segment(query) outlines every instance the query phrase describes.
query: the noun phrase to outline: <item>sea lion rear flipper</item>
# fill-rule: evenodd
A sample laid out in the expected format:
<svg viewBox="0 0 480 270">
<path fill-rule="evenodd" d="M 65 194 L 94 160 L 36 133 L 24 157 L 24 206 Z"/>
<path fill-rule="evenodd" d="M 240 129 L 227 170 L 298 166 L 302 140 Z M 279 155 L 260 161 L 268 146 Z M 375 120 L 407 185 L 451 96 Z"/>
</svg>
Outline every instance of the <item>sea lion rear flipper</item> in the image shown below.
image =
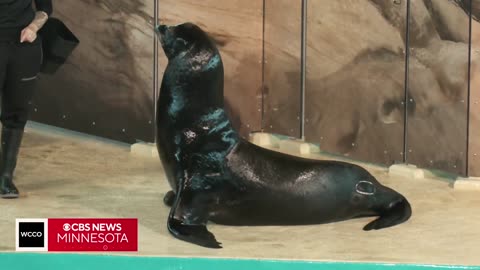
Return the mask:
<svg viewBox="0 0 480 270">
<path fill-rule="evenodd" d="M 366 225 L 363 229 L 366 231 L 383 229 L 384 228 L 391 227 L 397 225 L 406 221 L 410 218 L 412 212 L 411 207 L 408 201 L 404 197 L 402 199 L 389 205 L 389 207 L 380 216 L 380 217 Z"/>
<path fill-rule="evenodd" d="M 188 189 L 184 189 L 176 196 L 175 201 L 171 209 L 168 221 L 168 230 L 173 236 L 181 240 L 209 248 L 221 248 L 221 243 L 218 242 L 213 234 L 209 232 L 206 226 L 208 219 L 207 203 L 202 199 L 206 194 L 197 194 L 196 196 Z"/>
</svg>

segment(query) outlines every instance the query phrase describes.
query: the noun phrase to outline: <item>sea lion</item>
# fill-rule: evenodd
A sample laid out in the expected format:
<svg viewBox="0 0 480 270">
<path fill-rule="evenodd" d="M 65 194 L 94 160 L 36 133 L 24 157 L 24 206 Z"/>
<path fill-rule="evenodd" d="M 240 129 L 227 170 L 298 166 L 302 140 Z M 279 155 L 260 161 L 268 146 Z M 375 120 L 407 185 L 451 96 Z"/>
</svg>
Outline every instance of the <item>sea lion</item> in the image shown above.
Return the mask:
<svg viewBox="0 0 480 270">
<path fill-rule="evenodd" d="M 363 228 L 367 230 L 380 229 L 404 222 L 411 216 L 411 207 L 406 198 L 390 188 L 383 186 L 366 170 L 356 165 L 335 161 L 319 161 L 287 155 L 257 146 L 240 137 L 233 128 L 224 108 L 224 75 L 222 59 L 214 43 L 202 29 L 190 22 L 174 26 L 159 25 L 156 29 L 168 61 L 161 86 L 157 111 L 157 148 L 172 191 L 166 194 L 164 202 L 171 207 L 167 225 L 169 232 L 179 239 L 208 248 L 221 248 L 220 244 L 206 226 L 208 221 L 229 225 L 284 225 L 319 224 L 366 216 L 380 216 Z"/>
</svg>

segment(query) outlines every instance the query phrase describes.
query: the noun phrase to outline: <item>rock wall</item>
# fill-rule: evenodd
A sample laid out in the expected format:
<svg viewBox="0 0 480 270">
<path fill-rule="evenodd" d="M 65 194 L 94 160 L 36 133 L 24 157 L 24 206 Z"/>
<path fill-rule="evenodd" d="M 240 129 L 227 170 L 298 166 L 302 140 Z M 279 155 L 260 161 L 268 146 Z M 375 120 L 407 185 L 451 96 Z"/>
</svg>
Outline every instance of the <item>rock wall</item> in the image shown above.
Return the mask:
<svg viewBox="0 0 480 270">
<path fill-rule="evenodd" d="M 60 18 L 77 35 L 81 42 L 65 66 L 54 75 L 41 75 L 32 108 L 32 120 L 91 134 L 127 142 L 134 142 L 138 139 L 153 142 L 153 70 L 153 31 L 152 27 L 153 1 L 127 0 L 64 0 L 54 2 L 54 16 Z"/>
<path fill-rule="evenodd" d="M 80 39 L 81 43 L 64 67 L 54 76 L 42 75 L 32 109 L 32 120 L 104 137 L 131 143 L 137 140 L 153 141 L 154 128 L 153 119 L 153 48 L 154 42 L 153 27 L 154 1 L 100 0 L 65 0 L 54 2 L 54 16 L 62 19 Z M 188 21 L 196 23 L 209 32 L 216 41 L 222 53 L 225 67 L 225 90 L 227 106 L 236 126 L 245 137 L 249 132 L 260 129 L 261 113 L 262 55 L 262 28 L 263 0 L 231 1 L 210 0 L 206 1 L 180 0 L 159 0 L 159 9 L 162 22 L 169 24 L 178 24 Z M 160 48 L 160 81 L 167 61 Z"/>
<path fill-rule="evenodd" d="M 306 124 L 306 140 L 320 143 L 323 150 L 374 163 L 390 164 L 403 161 L 406 155 L 407 162 L 428 168 L 439 169 L 463 175 L 467 170 L 468 69 L 469 11 L 468 1 L 411 0 L 408 77 L 406 82 L 405 56 L 406 46 L 406 1 L 360 0 L 337 1 L 321 0 L 311 0 L 308 7 L 307 53 Z M 276 18 L 284 18 L 281 24 L 276 24 L 266 29 L 266 33 L 276 38 L 275 47 L 266 47 L 269 55 L 275 55 L 275 62 L 268 62 L 267 67 L 276 77 L 266 83 L 278 87 L 269 87 L 265 112 L 267 127 L 273 127 L 274 132 L 298 135 L 298 130 L 292 131 L 292 126 L 297 127 L 299 111 L 299 63 L 300 45 L 297 39 L 299 35 L 300 19 L 292 15 L 293 11 L 299 9 L 300 3 L 293 3 L 288 6 L 280 4 L 271 5 Z M 472 105 L 478 100 L 478 56 L 479 22 L 474 20 L 472 32 L 473 45 L 472 56 Z M 470 152 L 478 152 L 478 139 L 480 108 L 471 106 Z M 407 152 L 403 153 L 405 116 L 407 116 Z M 480 166 L 477 162 L 469 162 L 470 171 L 479 174 Z M 405 107 L 405 83 L 408 83 L 408 101 Z M 478 1 L 474 0 L 473 11 L 478 13 Z M 270 20 L 267 13 L 266 22 Z"/>
<path fill-rule="evenodd" d="M 403 161 L 406 154 L 408 162 L 424 167 L 440 169 L 463 175 L 467 168 L 467 114 L 470 120 L 469 167 L 471 174 L 480 175 L 480 108 L 480 27 L 479 21 L 480 0 L 473 0 L 472 49 L 470 114 L 467 110 L 468 92 L 468 15 L 471 0 L 411 0 L 409 49 L 407 114 L 405 108 L 406 0 L 391 1 L 375 0 L 309 0 L 308 27 L 306 122 L 306 140 L 320 143 L 323 150 L 366 161 L 385 164 Z M 63 0 L 55 3 L 55 16 L 62 18 L 81 40 L 81 44 L 64 67 L 54 76 L 42 75 L 32 109 L 33 120 L 123 141 L 153 140 L 153 60 L 153 1 L 98 0 Z M 160 0 L 160 15 L 162 23 L 175 24 L 189 21 L 199 24 L 217 41 L 224 60 L 226 103 L 235 125 L 244 136 L 263 127 L 267 131 L 299 137 L 300 117 L 300 59 L 301 1 L 279 0 L 220 1 Z M 407 153 L 403 150 L 405 114 L 407 118 Z M 160 50 L 160 80 L 167 61 Z M 262 16 L 265 3 L 265 29 Z"/>
</svg>

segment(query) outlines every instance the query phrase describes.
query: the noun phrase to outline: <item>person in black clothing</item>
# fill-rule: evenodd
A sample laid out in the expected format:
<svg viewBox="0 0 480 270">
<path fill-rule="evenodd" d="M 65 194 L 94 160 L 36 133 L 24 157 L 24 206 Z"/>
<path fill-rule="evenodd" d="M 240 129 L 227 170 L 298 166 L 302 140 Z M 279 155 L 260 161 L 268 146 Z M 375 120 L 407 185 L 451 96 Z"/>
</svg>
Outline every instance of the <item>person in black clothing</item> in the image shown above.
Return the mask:
<svg viewBox="0 0 480 270">
<path fill-rule="evenodd" d="M 1 139 L 0 176 L 0 198 L 18 198 L 19 192 L 13 182 L 14 171 L 17 163 L 17 158 L 29 112 L 29 107 L 33 94 L 36 79 L 42 65 L 42 46 L 37 33 L 43 26 L 52 12 L 52 0 L 0 0 L 0 77 L 1 113 L 0 120 L 2 124 Z"/>
</svg>

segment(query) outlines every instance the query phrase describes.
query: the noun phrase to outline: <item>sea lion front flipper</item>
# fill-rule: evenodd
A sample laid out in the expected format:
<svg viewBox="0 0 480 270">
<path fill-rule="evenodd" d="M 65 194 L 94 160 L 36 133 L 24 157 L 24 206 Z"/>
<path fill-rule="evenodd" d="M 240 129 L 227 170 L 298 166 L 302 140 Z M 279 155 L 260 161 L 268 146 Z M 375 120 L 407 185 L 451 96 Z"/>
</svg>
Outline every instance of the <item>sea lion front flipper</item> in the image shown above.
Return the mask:
<svg viewBox="0 0 480 270">
<path fill-rule="evenodd" d="M 168 226 L 169 232 L 177 238 L 184 241 L 199 245 L 200 246 L 210 248 L 215 248 L 217 249 L 222 248 L 220 243 L 216 240 L 214 235 L 207 230 L 206 225 L 187 225 L 183 224 L 180 220 L 173 218 L 169 218 L 168 222 Z"/>
<path fill-rule="evenodd" d="M 202 194 L 195 194 L 188 188 L 182 188 L 184 189 L 178 192 L 168 218 L 168 230 L 172 235 L 181 240 L 209 248 L 222 248 L 220 244 L 212 233 L 208 231 L 206 225 L 208 221 L 208 204 L 204 199 L 208 195 Z"/>
</svg>

